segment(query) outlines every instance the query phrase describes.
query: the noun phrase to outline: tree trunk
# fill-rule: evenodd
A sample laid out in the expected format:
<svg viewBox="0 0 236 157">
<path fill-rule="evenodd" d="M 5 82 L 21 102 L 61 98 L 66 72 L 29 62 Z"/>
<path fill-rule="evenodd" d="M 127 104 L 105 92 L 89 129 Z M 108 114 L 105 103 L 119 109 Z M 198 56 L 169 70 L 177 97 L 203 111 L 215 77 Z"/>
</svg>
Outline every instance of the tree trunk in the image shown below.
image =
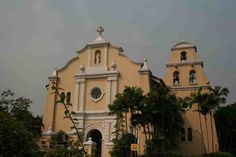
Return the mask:
<svg viewBox="0 0 236 157">
<path fill-rule="evenodd" d="M 206 149 L 204 140 L 203 135 L 203 130 L 202 125 L 201 116 L 200 112 L 198 112 L 199 114 L 199 121 L 200 125 L 201 137 L 200 137 L 202 142 L 201 142 L 203 145 L 204 150 L 204 154 L 206 154 Z M 199 104 L 198 106 L 198 110 L 199 110 Z"/>
<path fill-rule="evenodd" d="M 213 123 L 213 115 L 211 110 L 210 112 L 210 116 L 211 120 L 210 123 L 211 121 L 211 125 L 212 139 L 212 152 L 214 152 L 214 147 L 215 143 L 214 145 L 214 139 L 213 126 L 212 121 Z"/>
<path fill-rule="evenodd" d="M 146 124 L 142 125 L 144 132 L 145 137 L 145 141 L 149 140 L 147 138 L 146 126 L 144 125 Z"/>
<path fill-rule="evenodd" d="M 125 125 L 126 133 L 128 133 L 128 123 L 127 125 L 128 121 L 127 114 L 125 111 Z"/>
<path fill-rule="evenodd" d="M 150 142 L 151 139 L 151 132 L 149 124 L 147 125 L 148 133 L 148 138 Z"/>
<path fill-rule="evenodd" d="M 208 129 L 207 120 L 207 116 L 205 114 L 204 118 L 205 117 L 206 131 L 207 139 L 207 143 L 208 149 L 207 153 L 209 153 L 209 140 Z"/>
</svg>

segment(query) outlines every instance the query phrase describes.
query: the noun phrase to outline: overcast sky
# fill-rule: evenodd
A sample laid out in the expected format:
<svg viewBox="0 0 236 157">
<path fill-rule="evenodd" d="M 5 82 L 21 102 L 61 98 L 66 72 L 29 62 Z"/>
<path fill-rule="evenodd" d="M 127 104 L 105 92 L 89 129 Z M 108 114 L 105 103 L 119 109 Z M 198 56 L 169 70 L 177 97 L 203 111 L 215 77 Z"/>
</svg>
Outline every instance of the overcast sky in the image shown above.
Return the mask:
<svg viewBox="0 0 236 157">
<path fill-rule="evenodd" d="M 18 96 L 25 96 L 30 98 L 34 102 L 31 109 L 34 114 L 42 114 L 47 93 L 45 86 L 48 82 L 47 77 L 51 75 L 54 67 L 61 67 L 66 64 L 68 60 L 76 55 L 75 51 L 81 49 L 88 43 L 97 38 L 96 28 L 100 25 L 106 29 L 102 36 L 116 46 L 120 46 L 124 49 L 124 53 L 134 60 L 140 62 L 146 57 L 153 73 L 159 77 L 163 78 L 165 74 L 165 65 L 170 55 L 170 50 L 173 45 L 181 41 L 182 37 L 185 36 L 187 41 L 191 42 L 197 46 L 198 52 L 205 65 L 205 72 L 213 86 L 218 85 L 229 88 L 230 92 L 228 99 L 228 103 L 236 102 L 236 51 L 235 47 L 236 43 L 236 0 L 118 0 L 0 0 L 0 90 L 9 89 L 13 90 Z"/>
</svg>

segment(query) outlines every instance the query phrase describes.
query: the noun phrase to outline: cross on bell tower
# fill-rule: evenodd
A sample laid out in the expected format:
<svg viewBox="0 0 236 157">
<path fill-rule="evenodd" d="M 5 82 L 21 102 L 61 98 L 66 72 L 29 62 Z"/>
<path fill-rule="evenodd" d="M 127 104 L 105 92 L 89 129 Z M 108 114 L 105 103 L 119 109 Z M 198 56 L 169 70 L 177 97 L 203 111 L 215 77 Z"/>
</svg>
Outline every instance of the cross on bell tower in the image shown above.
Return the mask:
<svg viewBox="0 0 236 157">
<path fill-rule="evenodd" d="M 104 28 L 101 26 L 100 26 L 97 28 L 98 36 L 102 36 L 103 31 L 104 33 Z"/>
</svg>

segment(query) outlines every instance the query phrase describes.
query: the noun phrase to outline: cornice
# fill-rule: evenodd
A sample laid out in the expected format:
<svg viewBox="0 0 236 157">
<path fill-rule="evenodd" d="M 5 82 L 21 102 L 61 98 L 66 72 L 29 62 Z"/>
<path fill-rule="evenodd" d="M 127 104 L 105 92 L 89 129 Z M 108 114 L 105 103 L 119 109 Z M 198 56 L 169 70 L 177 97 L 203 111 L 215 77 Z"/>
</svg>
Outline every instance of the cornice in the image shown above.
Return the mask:
<svg viewBox="0 0 236 157">
<path fill-rule="evenodd" d="M 211 86 L 209 85 L 201 85 L 199 86 L 183 86 L 185 87 L 181 86 L 177 86 L 173 87 L 172 85 L 171 89 L 174 91 L 187 91 L 196 90 L 200 88 L 207 89 Z"/>
<path fill-rule="evenodd" d="M 85 73 L 77 74 L 73 77 L 75 77 L 75 79 L 88 78 L 101 78 L 114 77 L 118 77 L 119 75 L 118 71 L 113 71 L 111 72 L 97 73 Z"/>
<path fill-rule="evenodd" d="M 166 64 L 167 67 L 173 67 L 187 65 L 192 65 L 190 66 L 195 65 L 199 65 L 203 64 L 203 61 L 199 60 L 200 61 L 189 61 L 175 62 L 171 62 Z"/>
<path fill-rule="evenodd" d="M 191 48 L 195 49 L 195 52 L 197 52 L 197 50 L 196 46 L 188 46 L 184 47 L 175 47 L 171 48 L 172 52 L 174 50 L 180 50 L 187 49 L 191 49 Z"/>
</svg>

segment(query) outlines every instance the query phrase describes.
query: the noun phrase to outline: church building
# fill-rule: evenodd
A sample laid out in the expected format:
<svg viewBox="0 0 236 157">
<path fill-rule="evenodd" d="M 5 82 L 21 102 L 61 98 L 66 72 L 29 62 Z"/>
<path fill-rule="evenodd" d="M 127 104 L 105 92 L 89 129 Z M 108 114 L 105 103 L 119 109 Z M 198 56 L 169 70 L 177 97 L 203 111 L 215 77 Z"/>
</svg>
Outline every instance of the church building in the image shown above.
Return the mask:
<svg viewBox="0 0 236 157">
<path fill-rule="evenodd" d="M 83 138 L 85 143 L 90 140 L 97 143 L 98 157 L 110 157 L 109 151 L 111 150 L 113 145 L 111 140 L 114 138 L 113 132 L 115 131 L 114 125 L 116 124 L 115 116 L 109 114 L 108 105 L 114 101 L 117 93 L 122 93 L 126 86 L 136 86 L 141 88 L 146 94 L 150 89 L 150 82 L 153 81 L 159 84 L 165 84 L 171 87 L 172 91 L 179 97 L 189 96 L 191 92 L 195 92 L 199 88 L 205 88 L 209 87 L 209 82 L 203 70 L 203 63 L 198 56 L 196 46 L 190 43 L 183 41 L 172 47 L 169 61 L 166 65 L 166 74 L 164 81 L 152 75 L 146 60 L 140 63 L 130 60 L 124 53 L 122 48 L 113 45 L 108 41 L 102 38 L 103 28 L 99 27 L 97 30 L 98 34 L 97 39 L 90 43 L 80 50 L 76 52 L 76 56 L 69 61 L 65 66 L 60 69 L 56 69 L 49 78 L 49 86 L 46 101 L 43 119 L 44 129 L 42 135 L 43 142 L 54 133 L 61 130 L 72 136 L 76 133 L 71 127 L 71 123 L 68 119 L 64 119 L 64 106 L 55 103 L 58 101 L 58 96 L 51 90 L 52 82 L 55 82 L 57 87 L 63 88 L 68 101 L 72 104 L 71 111 L 75 112 L 73 115 L 78 121 L 78 128 L 83 134 Z M 183 113 L 184 121 L 184 126 L 180 131 L 180 137 L 179 152 L 186 155 L 194 155 L 218 151 L 218 145 L 215 127 L 213 129 L 213 137 L 211 129 L 207 130 L 204 117 L 193 110 L 197 109 L 197 105 L 190 109 L 187 108 L 185 113 Z M 141 148 L 139 154 L 143 154 L 144 150 L 142 146 L 146 143 L 143 137 L 138 140 Z M 207 116 L 207 123 L 210 123 L 210 116 Z M 138 134 L 142 137 L 142 130 Z M 200 127 L 199 120 L 202 123 Z"/>
</svg>

